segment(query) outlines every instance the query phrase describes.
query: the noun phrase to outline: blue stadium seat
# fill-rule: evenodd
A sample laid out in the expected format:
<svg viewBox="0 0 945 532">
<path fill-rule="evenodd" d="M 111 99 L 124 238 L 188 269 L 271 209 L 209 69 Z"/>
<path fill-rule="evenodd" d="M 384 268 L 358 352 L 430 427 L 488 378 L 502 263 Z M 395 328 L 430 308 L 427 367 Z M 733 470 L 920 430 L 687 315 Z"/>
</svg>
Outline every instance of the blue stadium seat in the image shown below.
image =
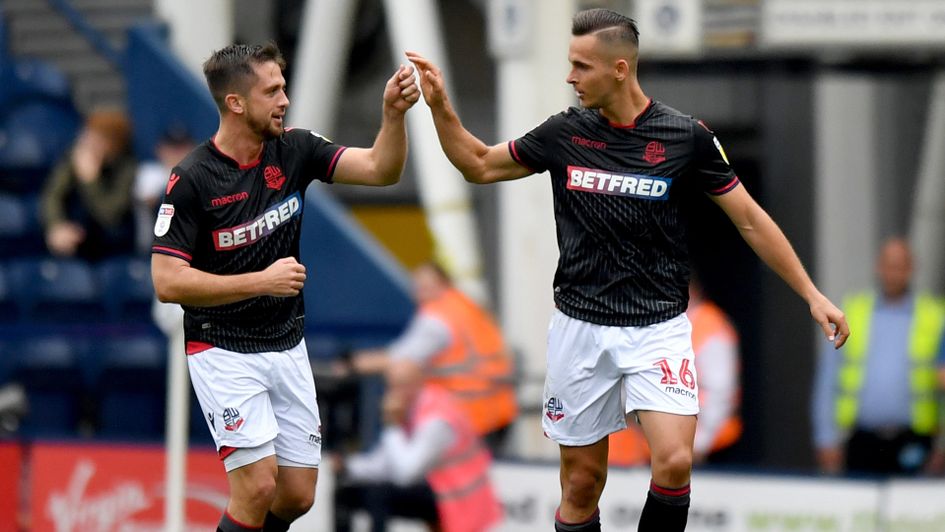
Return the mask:
<svg viewBox="0 0 945 532">
<path fill-rule="evenodd" d="M 27 231 L 27 209 L 19 197 L 14 195 L 0 193 L 0 239 L 4 239 L 13 237 L 18 238 Z"/>
<path fill-rule="evenodd" d="M 50 169 L 68 150 L 80 126 L 80 118 L 72 104 L 56 100 L 36 99 L 17 103 L 13 106 L 5 109 L 0 116 L 0 188 L 27 192 L 39 190 Z"/>
<path fill-rule="evenodd" d="M 4 63 L 0 69 L 0 101 L 0 106 L 6 107 L 18 101 L 40 97 L 55 100 L 69 101 L 71 97 L 70 85 L 66 76 L 54 66 L 41 60 L 30 58 L 22 58 Z"/>
<path fill-rule="evenodd" d="M 164 434 L 166 394 L 166 340 L 156 335 L 144 335 L 132 337 L 112 338 L 98 344 L 95 350 L 101 362 L 102 371 L 95 388 L 99 394 L 99 434 L 111 438 L 127 438 L 160 440 Z"/>
<path fill-rule="evenodd" d="M 0 323 L 9 322 L 13 322 L 17 320 L 20 313 L 19 308 L 16 304 L 15 298 L 12 292 L 10 277 L 6 263 L 0 263 Z"/>
<path fill-rule="evenodd" d="M 17 259 L 9 263 L 9 278 L 13 295 L 21 312 L 21 318 L 42 322 L 61 322 L 84 323 L 105 321 L 104 303 L 91 268 L 87 263 L 72 259 L 44 259 Z"/>
<path fill-rule="evenodd" d="M 154 296 L 150 275 L 150 261 L 144 258 L 132 257 L 120 257 L 105 261 L 97 267 L 97 274 L 99 285 L 105 297 L 106 308 L 111 320 L 118 322 L 140 322 L 151 323 L 151 308 Z"/>
<path fill-rule="evenodd" d="M 12 373 L 15 367 L 15 356 L 12 343 L 4 339 L 0 339 L 0 387 L 10 382 L 11 382 Z"/>
<path fill-rule="evenodd" d="M 25 197 L 18 195 L 0 193 L 0 256 L 6 257 L 29 256 L 41 253 L 45 248 L 43 238 L 38 219 L 37 202 L 36 197 Z"/>
<path fill-rule="evenodd" d="M 32 437 L 67 437 L 76 435 L 81 417 L 87 412 L 88 401 L 85 395 L 85 381 L 79 377 L 86 354 L 86 343 L 79 339 L 63 336 L 49 336 L 19 340 L 14 346 L 16 362 L 12 378 L 24 386 L 30 406 L 29 413 L 23 420 L 22 429 L 25 435 Z"/>
</svg>

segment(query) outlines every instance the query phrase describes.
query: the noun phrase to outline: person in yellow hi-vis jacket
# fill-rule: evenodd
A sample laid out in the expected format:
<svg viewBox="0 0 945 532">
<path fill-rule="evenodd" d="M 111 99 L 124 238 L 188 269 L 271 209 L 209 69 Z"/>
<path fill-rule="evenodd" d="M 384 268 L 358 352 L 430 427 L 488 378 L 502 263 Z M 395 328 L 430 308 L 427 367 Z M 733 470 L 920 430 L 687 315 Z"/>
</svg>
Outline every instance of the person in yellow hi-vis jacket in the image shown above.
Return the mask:
<svg viewBox="0 0 945 532">
<path fill-rule="evenodd" d="M 935 360 L 945 326 L 945 301 L 930 294 L 911 290 L 913 262 L 909 245 L 903 238 L 889 238 L 883 244 L 876 264 L 879 292 L 866 291 L 848 296 L 842 305 L 850 327 L 858 331 L 839 352 L 822 352 L 812 403 L 813 411 L 814 442 L 819 467 L 826 473 L 854 472 L 880 474 L 914 474 L 923 470 L 929 459 L 932 440 L 938 429 L 937 384 Z"/>
</svg>

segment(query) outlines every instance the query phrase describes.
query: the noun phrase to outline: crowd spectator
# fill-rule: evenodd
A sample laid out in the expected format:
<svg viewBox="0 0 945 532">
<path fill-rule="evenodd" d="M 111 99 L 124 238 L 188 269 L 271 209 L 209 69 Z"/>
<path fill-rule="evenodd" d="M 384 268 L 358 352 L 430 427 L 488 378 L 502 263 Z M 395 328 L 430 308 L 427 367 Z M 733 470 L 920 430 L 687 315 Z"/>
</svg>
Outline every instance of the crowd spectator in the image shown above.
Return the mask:
<svg viewBox="0 0 945 532">
<path fill-rule="evenodd" d="M 134 221 L 132 211 L 132 190 L 137 164 L 130 151 L 131 124 L 123 112 L 112 110 L 98 110 L 90 114 L 70 151 L 53 169 L 44 186 L 41 198 L 41 213 L 47 247 L 54 256 L 75 257 L 93 261 L 114 255 L 131 253 L 134 245 Z"/>
</svg>

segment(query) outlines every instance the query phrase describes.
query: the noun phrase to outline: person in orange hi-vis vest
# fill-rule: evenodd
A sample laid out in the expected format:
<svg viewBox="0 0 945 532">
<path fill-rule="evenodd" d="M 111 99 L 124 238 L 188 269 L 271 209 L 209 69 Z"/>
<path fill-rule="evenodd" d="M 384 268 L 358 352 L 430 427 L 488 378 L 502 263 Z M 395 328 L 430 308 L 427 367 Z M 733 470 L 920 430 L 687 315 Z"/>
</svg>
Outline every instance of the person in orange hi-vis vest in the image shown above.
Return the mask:
<svg viewBox="0 0 945 532">
<path fill-rule="evenodd" d="M 703 463 L 714 454 L 733 445 L 742 435 L 742 423 L 738 411 L 740 389 L 738 381 L 739 369 L 739 341 L 736 330 L 722 310 L 714 303 L 705 299 L 700 285 L 694 278 L 690 284 L 690 299 L 687 315 L 692 324 L 692 340 L 699 386 L 699 397 L 700 411 L 694 442 L 694 463 Z M 610 435 L 609 463 L 613 465 L 632 466 L 648 464 L 650 453 L 645 439 L 637 426 L 633 426 Z"/>
<path fill-rule="evenodd" d="M 372 516 L 373 531 L 384 530 L 386 516 L 405 515 L 425 519 L 432 530 L 447 532 L 485 532 L 502 520 L 502 507 L 493 490 L 489 476 L 490 454 L 452 394 L 440 386 L 425 380 L 423 368 L 412 360 L 397 360 L 387 366 L 387 389 L 383 401 L 385 427 L 379 445 L 369 453 L 358 454 L 335 462 L 339 475 L 339 488 L 335 493 L 336 532 L 350 531 L 350 517 L 354 509 L 366 508 Z M 432 520 L 422 507 L 425 497 L 418 495 L 417 484 L 425 478 L 431 489 L 435 513 Z"/>
<path fill-rule="evenodd" d="M 406 331 L 393 343 L 384 350 L 364 351 L 353 355 L 352 365 L 359 374 L 382 373 L 391 359 L 411 359 L 425 366 L 427 380 L 453 393 L 477 434 L 484 437 L 494 451 L 500 449 L 510 425 L 518 413 L 514 384 L 514 362 L 497 325 L 489 313 L 455 287 L 446 273 L 434 262 L 426 262 L 413 271 L 414 287 L 418 310 Z"/>
</svg>

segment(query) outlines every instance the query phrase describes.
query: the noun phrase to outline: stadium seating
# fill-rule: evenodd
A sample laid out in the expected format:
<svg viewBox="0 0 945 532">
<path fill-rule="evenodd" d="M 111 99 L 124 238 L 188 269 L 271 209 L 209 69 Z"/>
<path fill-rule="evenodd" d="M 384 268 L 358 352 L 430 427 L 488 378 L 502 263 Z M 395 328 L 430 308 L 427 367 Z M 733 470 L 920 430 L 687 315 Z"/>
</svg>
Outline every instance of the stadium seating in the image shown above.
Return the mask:
<svg viewBox="0 0 945 532">
<path fill-rule="evenodd" d="M 29 404 L 29 413 L 23 421 L 22 429 L 25 434 L 32 437 L 64 437 L 77 435 L 80 417 L 89 412 L 89 403 L 84 393 L 86 383 L 81 376 L 82 365 L 87 357 L 87 342 L 76 338 L 64 336 L 48 336 L 21 340 L 12 347 L 15 357 L 12 379 L 25 387 Z"/>
<path fill-rule="evenodd" d="M 56 100 L 36 99 L 17 103 L 0 114 L 0 189 L 24 192 L 34 192 L 39 190 L 50 169 L 68 150 L 80 125 L 80 117 L 71 103 Z"/>
<path fill-rule="evenodd" d="M 105 305 L 91 267 L 86 263 L 78 260 L 45 258 L 37 259 L 26 258 L 13 260 L 9 264 L 8 280 L 11 284 L 11 290 L 19 309 L 21 319 L 38 322 L 55 323 L 66 323 L 99 322 L 104 319 Z"/>
<path fill-rule="evenodd" d="M 10 382 L 15 365 L 14 350 L 13 352 L 12 343 L 4 339 L 0 339 L 0 387 Z"/>
<path fill-rule="evenodd" d="M 55 67 L 45 62 L 30 58 L 22 58 L 14 61 L 6 61 L 0 64 L 0 108 L 7 108 L 19 101 L 41 98 L 50 100 L 71 101 L 71 96 L 69 82 L 65 75 Z"/>
<path fill-rule="evenodd" d="M 37 201 L 36 196 L 23 196 L 5 193 L 0 193 L 0 257 L 30 256 L 42 253 L 45 248 L 38 218 Z"/>
<path fill-rule="evenodd" d="M 150 276 L 150 261 L 144 258 L 134 258 L 120 257 L 105 261 L 97 267 L 97 274 L 98 282 L 102 292 L 109 320 L 115 322 L 127 322 L 148 323 L 151 319 L 151 307 L 153 303 L 153 288 Z"/>
<path fill-rule="evenodd" d="M 16 303 L 11 289 L 8 269 L 5 264 L 0 263 L 0 323 L 4 323 L 13 322 L 17 320 L 19 316 L 19 309 Z"/>
<path fill-rule="evenodd" d="M 166 372 L 166 341 L 159 336 L 144 335 L 111 338 L 97 344 L 94 349 L 101 367 L 101 372 L 97 379 L 99 412 L 98 435 L 111 438 L 157 438 L 163 433 L 165 422 Z"/>
</svg>

